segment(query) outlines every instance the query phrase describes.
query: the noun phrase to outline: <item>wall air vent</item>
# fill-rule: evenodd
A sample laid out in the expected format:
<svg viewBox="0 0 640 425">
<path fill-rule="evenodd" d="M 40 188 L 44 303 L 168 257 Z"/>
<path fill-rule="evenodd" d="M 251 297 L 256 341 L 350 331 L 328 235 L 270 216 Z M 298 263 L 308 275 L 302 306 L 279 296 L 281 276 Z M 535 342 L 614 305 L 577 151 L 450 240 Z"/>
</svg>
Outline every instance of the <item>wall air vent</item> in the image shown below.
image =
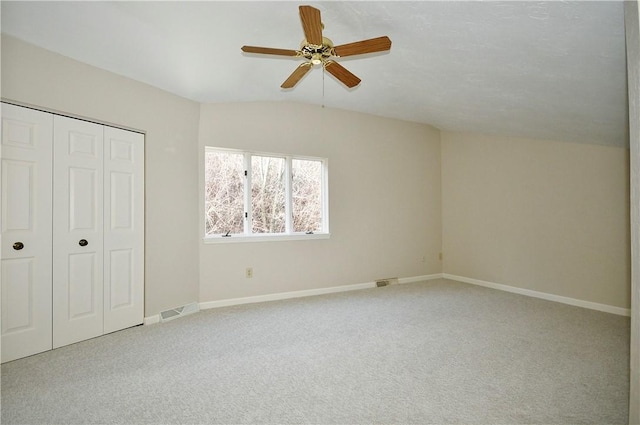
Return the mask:
<svg viewBox="0 0 640 425">
<path fill-rule="evenodd" d="M 376 285 L 377 287 L 381 287 L 391 285 L 395 285 L 399 283 L 398 280 L 398 278 L 384 278 L 386 279 L 382 279 L 376 280 Z"/>
<path fill-rule="evenodd" d="M 160 321 L 165 322 L 180 317 L 190 314 L 195 313 L 199 311 L 199 305 L 195 302 L 183 306 L 160 312 Z"/>
</svg>

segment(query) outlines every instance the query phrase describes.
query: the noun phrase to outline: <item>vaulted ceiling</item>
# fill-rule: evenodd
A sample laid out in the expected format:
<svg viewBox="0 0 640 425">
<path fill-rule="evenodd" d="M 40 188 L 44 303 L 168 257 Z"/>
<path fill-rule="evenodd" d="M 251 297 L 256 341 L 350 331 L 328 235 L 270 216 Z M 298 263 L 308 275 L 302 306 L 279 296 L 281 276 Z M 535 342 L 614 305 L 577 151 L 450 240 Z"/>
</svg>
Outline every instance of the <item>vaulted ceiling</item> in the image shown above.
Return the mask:
<svg viewBox="0 0 640 425">
<path fill-rule="evenodd" d="M 335 1 L 304 3 L 287 1 L 107 2 L 1 2 L 1 32 L 75 59 L 154 86 L 167 91 L 203 103 L 262 101 L 287 101 L 304 102 L 423 123 L 447 130 L 625 146 L 627 142 L 627 101 L 623 3 L 619 1 L 534 2 L 530 1 Z M 284 90 L 279 87 L 302 59 L 241 53 L 240 46 L 247 45 L 297 49 L 304 37 L 298 13 L 298 4 L 310 4 L 321 11 L 325 35 L 337 45 L 388 34 L 393 42 L 391 52 L 341 58 L 339 62 L 363 80 L 357 88 L 347 89 L 317 66 L 293 90 Z"/>
</svg>

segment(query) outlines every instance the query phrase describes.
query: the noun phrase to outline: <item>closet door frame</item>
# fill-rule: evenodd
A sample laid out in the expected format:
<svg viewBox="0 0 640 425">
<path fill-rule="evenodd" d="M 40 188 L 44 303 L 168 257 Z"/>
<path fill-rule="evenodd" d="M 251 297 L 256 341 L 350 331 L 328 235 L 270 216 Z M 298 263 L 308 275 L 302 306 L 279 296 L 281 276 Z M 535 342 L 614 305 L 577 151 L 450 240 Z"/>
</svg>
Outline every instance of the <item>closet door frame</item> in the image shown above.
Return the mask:
<svg viewBox="0 0 640 425">
<path fill-rule="evenodd" d="M 0 287 L 2 291 L 2 363 L 144 323 L 144 134 L 2 102 L 2 141 L 0 145 L 2 196 L 0 200 L 2 222 Z M 20 250 L 9 245 L 22 243 Z"/>
</svg>

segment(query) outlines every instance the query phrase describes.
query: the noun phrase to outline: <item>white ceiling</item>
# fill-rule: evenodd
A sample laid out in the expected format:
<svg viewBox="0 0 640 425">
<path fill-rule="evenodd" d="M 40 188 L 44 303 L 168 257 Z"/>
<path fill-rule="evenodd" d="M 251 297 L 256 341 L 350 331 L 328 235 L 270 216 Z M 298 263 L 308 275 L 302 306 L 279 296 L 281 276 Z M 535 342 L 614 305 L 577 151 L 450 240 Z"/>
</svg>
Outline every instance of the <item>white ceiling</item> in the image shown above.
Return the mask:
<svg viewBox="0 0 640 425">
<path fill-rule="evenodd" d="M 274 2 L 270 1 L 128 2 L 1 2 L 1 32 L 78 60 L 200 102 L 291 101 L 310 103 L 430 124 L 440 129 L 626 146 L 627 105 L 623 2 L 619 1 L 594 2 L 472 1 L 382 1 Z M 244 54 L 239 50 L 243 44 L 296 50 L 304 37 L 298 13 L 298 4 L 309 4 L 321 10 L 325 34 L 337 45 L 388 34 L 393 44 L 390 52 L 338 59 L 340 63 L 363 80 L 359 86 L 350 91 L 316 66 L 293 90 L 284 90 L 279 87 L 302 59 Z"/>
</svg>

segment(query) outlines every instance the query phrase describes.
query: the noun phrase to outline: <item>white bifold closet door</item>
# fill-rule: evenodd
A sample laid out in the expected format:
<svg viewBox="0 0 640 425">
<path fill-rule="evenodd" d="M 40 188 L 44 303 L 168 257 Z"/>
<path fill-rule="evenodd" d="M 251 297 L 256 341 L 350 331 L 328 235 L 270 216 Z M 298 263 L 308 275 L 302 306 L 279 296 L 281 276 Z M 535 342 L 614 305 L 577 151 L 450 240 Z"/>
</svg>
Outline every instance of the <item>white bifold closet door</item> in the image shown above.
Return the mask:
<svg viewBox="0 0 640 425">
<path fill-rule="evenodd" d="M 143 217 L 135 212 L 143 207 L 143 187 L 139 170 L 142 165 L 142 135 L 92 123 L 56 116 L 54 120 L 54 239 L 55 243 L 53 269 L 54 348 L 97 336 L 140 323 L 142 316 L 142 286 L 135 284 L 143 279 L 142 235 Z"/>
<path fill-rule="evenodd" d="M 53 237 L 55 244 L 53 255 L 53 349 L 103 334 L 103 197 L 103 126 L 60 116 L 54 116 L 54 156 Z"/>
<path fill-rule="evenodd" d="M 2 245 L 1 254 L 2 342 L 2 361 L 8 361 L 52 349 L 52 174 L 53 116 L 33 110 L 2 104 L 1 180 L 1 209 Z"/>
<path fill-rule="evenodd" d="M 144 258 L 144 135 L 84 121 L 3 104 L 2 161 L 2 362 L 76 342 L 139 324 L 143 322 Z"/>
<path fill-rule="evenodd" d="M 111 127 L 105 127 L 104 140 L 104 234 L 103 242 L 104 250 L 104 333 L 108 333 L 126 328 L 143 322 L 144 308 L 144 172 L 144 138 L 142 134 Z"/>
</svg>

